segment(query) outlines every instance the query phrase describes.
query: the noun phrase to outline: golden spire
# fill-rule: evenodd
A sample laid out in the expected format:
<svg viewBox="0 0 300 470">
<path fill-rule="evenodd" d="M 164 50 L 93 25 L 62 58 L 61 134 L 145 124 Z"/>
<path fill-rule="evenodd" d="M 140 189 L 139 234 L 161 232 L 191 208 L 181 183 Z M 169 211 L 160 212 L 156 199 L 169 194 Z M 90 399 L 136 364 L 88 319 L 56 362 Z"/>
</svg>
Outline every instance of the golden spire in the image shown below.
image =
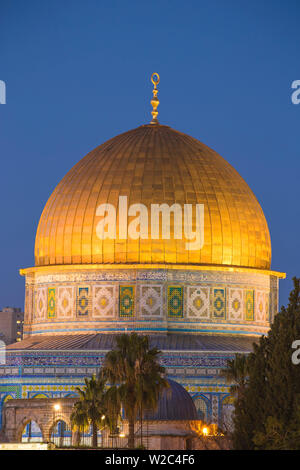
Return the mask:
<svg viewBox="0 0 300 470">
<path fill-rule="evenodd" d="M 150 124 L 158 124 L 158 120 L 157 119 L 158 113 L 157 108 L 160 102 L 159 101 L 157 97 L 158 92 L 157 87 L 160 81 L 160 77 L 159 77 L 158 73 L 153 73 L 151 77 L 151 80 L 154 86 L 153 93 L 153 97 L 151 101 L 151 104 L 153 108 L 152 113 L 151 111 L 152 116 L 152 120 Z"/>
</svg>

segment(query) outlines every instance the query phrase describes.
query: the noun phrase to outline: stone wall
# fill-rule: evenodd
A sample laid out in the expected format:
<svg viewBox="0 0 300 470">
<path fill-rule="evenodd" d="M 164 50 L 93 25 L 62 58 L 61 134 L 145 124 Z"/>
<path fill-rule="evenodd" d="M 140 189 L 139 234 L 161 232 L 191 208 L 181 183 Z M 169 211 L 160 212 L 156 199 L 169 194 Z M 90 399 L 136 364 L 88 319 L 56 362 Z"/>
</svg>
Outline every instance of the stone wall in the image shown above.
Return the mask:
<svg viewBox="0 0 300 470">
<path fill-rule="evenodd" d="M 22 433 L 26 425 L 30 421 L 34 421 L 40 428 L 43 442 L 50 442 L 51 431 L 56 423 L 61 420 L 65 422 L 70 428 L 70 417 L 74 403 L 76 399 L 59 399 L 60 409 L 55 411 L 54 407 L 59 401 L 52 399 L 12 399 L 7 401 L 3 409 L 3 426 L 1 436 L 1 442 L 21 442 L 22 438 Z M 143 446 L 151 450 L 178 450 L 207 449 L 223 449 L 227 448 L 227 443 L 224 438 L 218 437 L 214 437 L 198 438 L 191 428 L 195 426 L 195 421 L 191 422 L 186 420 L 178 421 L 143 421 Z M 139 435 L 140 429 L 140 422 L 137 422 L 135 427 L 136 433 L 136 441 L 134 445 L 139 446 L 142 440 Z M 127 436 L 128 432 L 128 423 L 125 419 L 122 426 L 122 432 Z M 72 436 L 72 441 L 75 445 L 78 436 L 73 431 Z M 124 448 L 127 446 L 127 437 L 123 441 Z"/>
<path fill-rule="evenodd" d="M 38 425 L 41 431 L 43 442 L 49 442 L 50 440 L 51 431 L 57 422 L 61 420 L 70 426 L 70 417 L 73 405 L 76 399 L 60 399 L 59 401 L 61 408 L 58 412 L 54 409 L 54 405 L 58 403 L 57 400 L 51 399 L 35 399 L 31 400 L 17 399 L 11 399 L 6 402 L 2 412 L 3 416 L 3 421 L 2 432 L 6 441 L 11 442 L 21 442 L 23 430 L 28 422 L 33 421 Z"/>
</svg>

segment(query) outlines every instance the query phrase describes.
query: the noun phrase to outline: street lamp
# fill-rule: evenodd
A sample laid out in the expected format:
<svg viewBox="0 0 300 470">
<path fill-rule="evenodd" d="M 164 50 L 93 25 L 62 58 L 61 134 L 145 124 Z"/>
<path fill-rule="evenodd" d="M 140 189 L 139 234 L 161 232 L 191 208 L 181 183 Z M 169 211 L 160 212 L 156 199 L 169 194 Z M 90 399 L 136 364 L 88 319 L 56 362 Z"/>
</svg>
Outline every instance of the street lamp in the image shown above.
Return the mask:
<svg viewBox="0 0 300 470">
<path fill-rule="evenodd" d="M 53 411 L 54 409 L 53 416 L 53 426 L 52 430 L 54 442 L 56 445 L 56 435 L 55 437 L 56 431 L 56 426 L 58 431 L 59 429 L 58 421 L 56 424 L 56 417 L 57 419 L 56 413 L 60 411 L 61 409 L 61 405 L 59 403 L 55 403 L 53 406 Z"/>
<path fill-rule="evenodd" d="M 204 436 L 207 436 L 209 432 L 209 429 L 207 427 L 203 427 L 202 432 Z"/>
</svg>

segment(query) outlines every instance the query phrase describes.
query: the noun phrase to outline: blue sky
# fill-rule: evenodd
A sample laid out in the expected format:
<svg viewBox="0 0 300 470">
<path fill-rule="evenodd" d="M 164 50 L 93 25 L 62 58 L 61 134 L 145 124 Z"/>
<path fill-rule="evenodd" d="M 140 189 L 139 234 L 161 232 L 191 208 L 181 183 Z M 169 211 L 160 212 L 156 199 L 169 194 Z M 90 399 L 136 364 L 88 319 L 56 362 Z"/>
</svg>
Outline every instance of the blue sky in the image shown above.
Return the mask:
<svg viewBox="0 0 300 470">
<path fill-rule="evenodd" d="M 300 1 L 256 0 L 139 1 L 65 0 L 0 0 L 0 79 L 7 83 L 7 105 L 0 105 L 1 215 L 0 245 L 1 249 L 0 290 L 0 306 L 24 306 L 24 279 L 19 276 L 17 269 L 33 265 L 34 237 L 40 214 L 54 187 L 71 167 L 89 151 L 109 138 L 150 120 L 151 85 L 149 78 L 153 71 L 160 73 L 159 100 L 160 122 L 187 133 L 207 144 L 229 161 L 247 181 L 261 203 L 270 228 L 273 252 L 272 269 L 287 272 L 287 281 L 281 281 L 280 304 L 286 303 L 294 275 L 300 276 L 300 257 L 299 242 L 300 106 L 291 103 L 291 83 L 300 78 L 299 46 L 300 42 Z"/>
</svg>

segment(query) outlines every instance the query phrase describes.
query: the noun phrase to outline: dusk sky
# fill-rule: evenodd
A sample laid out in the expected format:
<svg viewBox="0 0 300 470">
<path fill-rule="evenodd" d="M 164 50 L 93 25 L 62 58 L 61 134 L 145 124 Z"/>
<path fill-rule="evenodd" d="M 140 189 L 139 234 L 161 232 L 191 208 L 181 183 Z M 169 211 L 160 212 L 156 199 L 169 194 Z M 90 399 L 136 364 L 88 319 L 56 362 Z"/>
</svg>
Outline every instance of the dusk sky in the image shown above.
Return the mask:
<svg viewBox="0 0 300 470">
<path fill-rule="evenodd" d="M 152 72 L 159 72 L 161 79 L 159 90 L 159 121 L 198 139 L 221 154 L 246 180 L 261 204 L 270 229 L 272 245 L 272 269 L 287 272 L 287 280 L 280 281 L 280 305 L 285 304 L 292 286 L 291 277 L 300 275 L 299 235 L 300 231 L 299 203 L 300 189 L 300 106 L 292 103 L 292 82 L 300 79 L 300 55 L 299 0 L 254 0 L 140 1 L 65 0 L 0 0 L 0 79 L 6 83 L 6 104 L 0 104 L 1 206 L 1 231 L 0 308 L 6 306 L 24 307 L 24 279 L 19 274 L 19 268 L 34 266 L 34 240 L 39 217 L 53 189 L 71 167 L 92 149 L 115 135 L 150 121 L 152 86 L 150 79 Z"/>
</svg>

